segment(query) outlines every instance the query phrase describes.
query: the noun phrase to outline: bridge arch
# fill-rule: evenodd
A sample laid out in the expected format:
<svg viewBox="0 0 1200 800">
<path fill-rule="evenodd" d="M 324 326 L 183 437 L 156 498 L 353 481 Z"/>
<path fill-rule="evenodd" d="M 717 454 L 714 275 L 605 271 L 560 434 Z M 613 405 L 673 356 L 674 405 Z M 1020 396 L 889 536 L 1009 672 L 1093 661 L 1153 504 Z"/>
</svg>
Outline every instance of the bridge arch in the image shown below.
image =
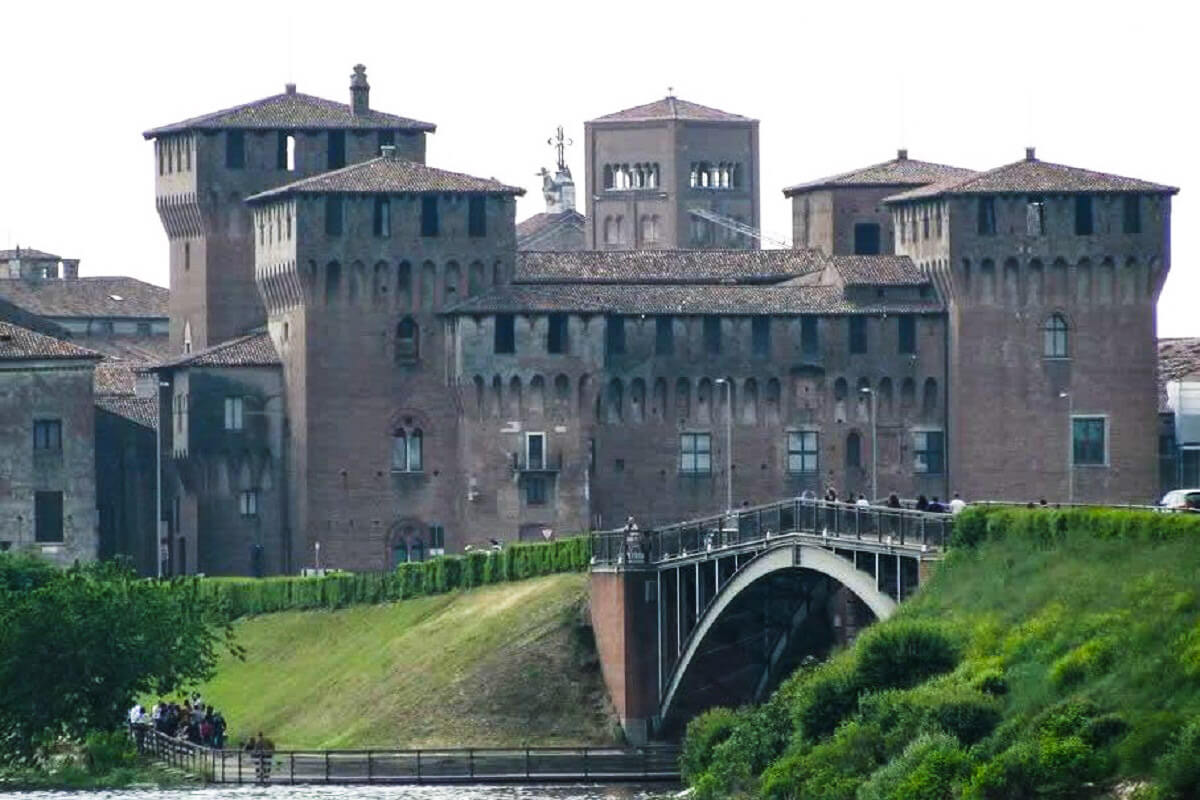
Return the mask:
<svg viewBox="0 0 1200 800">
<path fill-rule="evenodd" d="M 680 688 L 697 658 L 706 638 L 733 603 L 751 587 L 775 574 L 787 571 L 806 570 L 828 577 L 844 587 L 868 607 L 878 621 L 892 616 L 898 606 L 895 600 L 877 587 L 875 576 L 857 568 L 852 562 L 825 548 L 797 543 L 793 540 L 772 545 L 736 571 L 728 582 L 721 586 L 696 623 L 663 685 L 657 716 L 660 728 L 671 721 L 679 704 Z"/>
</svg>

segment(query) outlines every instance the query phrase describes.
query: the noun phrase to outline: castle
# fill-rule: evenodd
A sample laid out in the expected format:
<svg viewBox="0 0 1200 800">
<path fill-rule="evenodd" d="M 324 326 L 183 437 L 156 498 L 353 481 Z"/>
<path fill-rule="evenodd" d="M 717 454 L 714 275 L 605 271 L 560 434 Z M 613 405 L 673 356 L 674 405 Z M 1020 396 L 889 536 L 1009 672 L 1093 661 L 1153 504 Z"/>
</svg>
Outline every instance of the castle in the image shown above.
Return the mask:
<svg viewBox="0 0 1200 800">
<path fill-rule="evenodd" d="M 496 539 L 512 541 L 619 525 L 631 514 L 644 526 L 810 491 L 1019 500 L 1148 502 L 1159 489 L 1155 305 L 1168 270 L 1171 187 L 1042 161 L 1031 149 L 1012 163 L 982 173 L 898 155 L 889 161 L 785 189 L 793 210 L 794 249 L 759 250 L 758 122 L 672 97 L 586 122 L 585 217 L 574 210 L 574 183 L 564 163 L 544 178 L 547 214 L 515 224 L 517 187 L 428 166 L 424 141 L 435 125 L 371 109 L 365 68 L 354 67 L 348 104 L 313 97 L 288 84 L 283 94 L 153 129 L 156 204 L 170 243 L 169 350 L 141 380 L 143 400 L 159 411 L 126 447 L 133 465 L 157 422 L 163 465 L 161 495 L 152 463 L 110 493 L 97 485 L 120 473 L 98 445 L 89 491 L 67 498 L 53 545 L 66 553 L 131 551 L 151 574 L 157 557 L 169 573 L 272 574 L 316 565 L 368 570 Z M 0 334 L 0 363 L 31 387 L 61 375 L 99 376 L 95 353 L 16 331 Z M 120 544 L 89 534 L 75 542 L 61 530 L 91 530 L 87 509 L 115 492 L 160 512 L 161 553 L 148 531 Z M 93 404 L 90 384 L 79 406 L 60 413 L 82 420 Z M 20 388 L 35 418 L 50 400 Z M 84 473 L 87 450 L 72 450 L 69 472 Z M 124 511 L 113 507 L 109 528 L 121 528 Z"/>
</svg>

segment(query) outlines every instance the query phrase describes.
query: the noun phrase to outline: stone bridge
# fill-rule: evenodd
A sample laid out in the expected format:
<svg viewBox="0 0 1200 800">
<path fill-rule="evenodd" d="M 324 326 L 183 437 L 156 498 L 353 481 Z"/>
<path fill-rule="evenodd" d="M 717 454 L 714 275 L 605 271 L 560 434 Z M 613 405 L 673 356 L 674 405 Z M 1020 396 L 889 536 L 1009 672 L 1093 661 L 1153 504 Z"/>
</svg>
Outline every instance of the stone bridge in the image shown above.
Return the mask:
<svg viewBox="0 0 1200 800">
<path fill-rule="evenodd" d="M 610 532 L 594 534 L 591 576 L 591 614 L 605 682 L 630 742 L 677 737 L 688 720 L 712 705 L 736 706 L 764 699 L 803 659 L 824 656 L 834 645 L 850 643 L 862 626 L 887 617 L 925 580 L 931 563 L 941 558 L 950 537 L 953 519 L 948 515 L 859 506 L 798 498 L 640 533 Z"/>
</svg>

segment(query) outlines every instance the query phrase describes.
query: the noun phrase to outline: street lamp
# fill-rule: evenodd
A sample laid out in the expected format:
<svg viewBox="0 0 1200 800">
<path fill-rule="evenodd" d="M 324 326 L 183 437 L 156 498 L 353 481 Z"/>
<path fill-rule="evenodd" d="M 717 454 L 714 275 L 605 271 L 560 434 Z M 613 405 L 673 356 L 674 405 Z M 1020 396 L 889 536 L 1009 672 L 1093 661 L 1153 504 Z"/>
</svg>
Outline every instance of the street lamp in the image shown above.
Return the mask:
<svg viewBox="0 0 1200 800">
<path fill-rule="evenodd" d="M 877 483 L 877 395 L 868 387 L 861 387 L 859 391 L 863 394 L 869 396 L 871 404 L 871 427 L 872 453 L 871 457 L 872 467 L 872 503 L 876 502 L 879 497 Z"/>
<path fill-rule="evenodd" d="M 731 396 L 732 388 L 730 380 L 725 378 L 717 378 L 715 383 L 726 387 L 726 450 L 726 508 L 727 514 L 732 512 L 733 505 L 732 500 L 732 407 Z"/>
<path fill-rule="evenodd" d="M 1073 441 L 1074 437 L 1073 426 L 1073 398 L 1070 392 L 1066 391 L 1061 391 L 1058 398 L 1067 400 L 1068 420 L 1067 453 L 1068 488 L 1068 505 L 1074 505 L 1074 450 Z"/>
</svg>

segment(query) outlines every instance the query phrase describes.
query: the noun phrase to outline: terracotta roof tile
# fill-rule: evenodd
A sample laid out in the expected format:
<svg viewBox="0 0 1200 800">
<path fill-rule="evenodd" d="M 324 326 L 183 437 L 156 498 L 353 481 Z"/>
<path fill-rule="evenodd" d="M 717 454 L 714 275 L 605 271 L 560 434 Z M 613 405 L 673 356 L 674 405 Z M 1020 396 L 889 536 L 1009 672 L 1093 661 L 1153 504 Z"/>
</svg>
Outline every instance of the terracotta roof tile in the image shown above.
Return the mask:
<svg viewBox="0 0 1200 800">
<path fill-rule="evenodd" d="M 25 248 L 21 248 L 6 250 L 0 250 L 0 261 L 8 261 L 17 258 L 26 258 L 32 260 L 47 260 L 60 261 L 63 259 L 59 256 L 31 248 Z"/>
<path fill-rule="evenodd" d="M 0 361 L 29 360 L 51 360 L 64 359 L 79 360 L 83 359 L 98 360 L 102 358 L 101 354 L 75 345 L 61 339 L 48 336 L 5 322 L 0 322 Z"/>
<path fill-rule="evenodd" d="M 516 233 L 519 247 L 522 240 L 535 236 L 552 226 L 564 223 L 576 223 L 582 225 L 587 218 L 576 210 L 571 210 L 555 213 L 542 212 L 533 215 L 516 224 Z"/>
<path fill-rule="evenodd" d="M 95 405 L 99 408 L 153 430 L 157 427 L 157 413 L 155 397 L 140 398 L 132 395 L 105 395 L 95 397 Z"/>
<path fill-rule="evenodd" d="M 250 367 L 279 366 L 281 362 L 272 340 L 266 331 L 257 331 L 216 345 L 200 351 L 165 361 L 156 366 L 160 367 Z"/>
<path fill-rule="evenodd" d="M 149 130 L 142 135 L 147 139 L 190 130 L 248 129 L 317 130 L 340 128 L 367 129 L 402 129 L 431 132 L 437 128 L 434 124 L 373 110 L 365 114 L 353 114 L 349 105 L 306 94 L 287 92 Z"/>
<path fill-rule="evenodd" d="M 592 123 L 652 121 L 678 119 L 682 120 L 712 122 L 731 122 L 746 123 L 755 121 L 750 118 L 668 96 L 660 100 L 608 114 L 591 120 Z"/>
<path fill-rule="evenodd" d="M 959 179 L 950 179 L 886 197 L 885 202 L 891 203 L 923 199 L 940 195 L 1030 193 L 1118 193 L 1127 192 L 1176 194 L 1176 188 L 1147 181 L 1042 161 L 1035 158 L 1026 159 Z"/>
<path fill-rule="evenodd" d="M 297 193 L 356 193 L 377 194 L 382 193 L 459 192 L 514 195 L 524 195 L 525 189 L 503 184 L 497 181 L 439 169 L 397 157 L 382 156 L 374 159 L 291 183 L 247 198 L 247 202 L 258 203 Z"/>
<path fill-rule="evenodd" d="M 517 258 L 516 281 L 523 283 L 643 283 L 700 284 L 776 282 L 821 270 L 825 265 L 825 257 L 817 250 L 778 249 L 774 250 L 671 250 L 520 252 Z"/>
<path fill-rule="evenodd" d="M 906 156 L 847 172 L 787 187 L 783 191 L 785 198 L 800 193 L 824 188 L 862 186 L 919 186 L 949 179 L 958 180 L 976 174 L 973 170 L 936 163 L 911 159 Z"/>
<path fill-rule="evenodd" d="M 860 303 L 847 300 L 838 286 L 679 286 L 621 284 L 588 285 L 573 283 L 565 284 L 514 285 L 468 299 L 451 309 L 448 313 L 463 314 L 510 312 L 574 312 L 581 313 L 757 315 L 916 313 L 940 312 L 942 305 L 936 298 L 925 302 L 884 302 Z"/>
<path fill-rule="evenodd" d="M 835 267 L 846 286 L 917 286 L 930 284 L 930 279 L 920 271 L 908 256 L 883 255 L 875 256 L 851 255 L 839 255 L 831 258 Z"/>
<path fill-rule="evenodd" d="M 0 297 L 32 313 L 47 317 L 167 318 L 168 314 L 168 289 L 127 277 L 85 277 L 74 279 L 14 279 L 0 280 Z"/>
</svg>

